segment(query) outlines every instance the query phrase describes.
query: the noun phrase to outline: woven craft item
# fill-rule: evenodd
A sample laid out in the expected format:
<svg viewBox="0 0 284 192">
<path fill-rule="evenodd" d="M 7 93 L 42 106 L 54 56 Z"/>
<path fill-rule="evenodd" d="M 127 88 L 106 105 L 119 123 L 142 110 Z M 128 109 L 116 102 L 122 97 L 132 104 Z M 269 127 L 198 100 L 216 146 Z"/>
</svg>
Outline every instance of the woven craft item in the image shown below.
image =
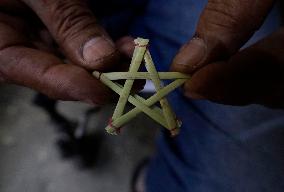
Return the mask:
<svg viewBox="0 0 284 192">
<path fill-rule="evenodd" d="M 147 48 L 149 41 L 148 39 L 137 38 L 135 41 L 135 48 L 130 66 L 128 72 L 119 72 L 101 73 L 97 71 L 92 72 L 94 76 L 120 96 L 117 105 L 106 129 L 108 133 L 116 135 L 120 133 L 121 127 L 138 115 L 143 112 L 155 121 L 170 131 L 171 135 L 174 136 L 178 134 L 180 129 L 181 123 L 177 118 L 170 105 L 166 97 L 171 92 L 183 84 L 190 78 L 189 76 L 178 72 L 157 72 L 149 51 Z M 131 91 L 135 79 L 145 79 L 152 80 L 154 86 L 156 90 L 155 94 L 147 99 L 144 98 L 136 94 L 132 94 Z M 130 103 L 136 107 L 124 114 L 124 110 L 128 101 Z M 163 87 L 161 80 L 173 80 L 173 82 Z M 147 72 L 139 72 L 140 67 L 143 63 L 145 65 Z M 124 86 L 116 82 L 118 80 L 125 80 Z M 155 105 L 159 101 L 161 108 Z"/>
</svg>

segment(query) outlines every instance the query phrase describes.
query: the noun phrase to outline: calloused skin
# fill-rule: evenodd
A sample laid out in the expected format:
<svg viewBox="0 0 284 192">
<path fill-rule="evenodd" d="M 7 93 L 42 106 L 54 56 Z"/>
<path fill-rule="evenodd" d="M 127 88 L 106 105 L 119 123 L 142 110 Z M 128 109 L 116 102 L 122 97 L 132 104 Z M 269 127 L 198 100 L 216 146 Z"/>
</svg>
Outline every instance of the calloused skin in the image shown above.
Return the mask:
<svg viewBox="0 0 284 192">
<path fill-rule="evenodd" d="M 110 98 L 111 94 L 110 90 L 93 77 L 90 72 L 94 70 L 103 71 L 115 70 L 121 68 L 121 64 L 120 59 L 125 55 L 130 55 L 133 48 L 133 39 L 129 37 L 125 37 L 114 43 L 99 24 L 93 14 L 89 9 L 85 1 L 79 0 L 2 0 L 0 3 L 0 82 L 5 83 L 12 83 L 29 87 L 45 94 L 54 99 L 67 100 L 78 100 L 94 104 L 103 104 Z M 63 57 L 68 64 L 64 64 Z"/>
<path fill-rule="evenodd" d="M 172 70 L 178 71 L 192 75 L 192 79 L 186 83 L 184 87 L 185 95 L 190 98 L 197 99 L 206 99 L 220 103 L 234 105 L 261 104 L 269 107 L 280 108 L 284 108 L 284 29 L 283 27 L 268 37 L 245 49 L 240 51 L 239 50 L 262 24 L 267 15 L 271 9 L 275 1 L 271 0 L 209 0 L 199 20 L 195 37 L 181 48 L 173 61 Z"/>
</svg>

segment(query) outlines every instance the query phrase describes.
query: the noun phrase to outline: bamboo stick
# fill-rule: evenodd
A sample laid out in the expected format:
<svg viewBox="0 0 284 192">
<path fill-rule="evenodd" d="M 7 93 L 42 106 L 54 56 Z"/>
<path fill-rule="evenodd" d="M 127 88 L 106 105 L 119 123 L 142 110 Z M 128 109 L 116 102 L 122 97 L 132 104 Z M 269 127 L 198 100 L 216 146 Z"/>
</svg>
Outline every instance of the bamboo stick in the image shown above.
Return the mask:
<svg viewBox="0 0 284 192">
<path fill-rule="evenodd" d="M 161 89 L 159 89 L 161 90 L 146 100 L 135 93 L 134 96 L 130 96 L 130 98 L 135 97 L 133 98 L 138 99 L 142 102 L 148 107 L 152 106 L 153 105 L 168 94 L 181 85 L 187 80 L 185 79 L 179 79 Z M 142 107 L 138 107 L 131 110 L 127 113 L 118 118 L 113 120 L 113 126 L 117 127 L 121 127 L 122 126 L 138 115 L 138 114 L 142 112 L 141 108 L 144 108 Z M 96 78 L 100 79 L 103 83 L 118 94 L 122 94 L 122 87 L 108 79 L 105 75 L 97 71 L 93 72 L 93 74 Z M 163 126 L 167 128 L 169 128 L 166 122 L 160 117 L 154 119 L 155 116 L 149 116 L 152 118 L 157 122 Z M 112 130 L 110 126 L 108 126 L 107 131 L 111 134 L 115 134 L 115 132 L 109 130 Z M 141 105 L 136 102 L 131 99 L 130 99 L 132 104 L 137 105 Z M 156 107 L 155 106 L 153 110 L 160 111 L 160 113 L 162 113 L 160 109 Z"/>
<path fill-rule="evenodd" d="M 117 134 L 119 128 L 142 112 L 146 114 L 158 123 L 171 131 L 173 136 L 178 134 L 181 123 L 176 117 L 166 97 L 165 96 L 191 78 L 188 75 L 176 72 L 157 72 L 153 61 L 147 47 L 149 40 L 140 38 L 135 39 L 135 44 L 136 44 L 129 70 L 128 72 L 119 72 L 101 73 L 97 71 L 93 71 L 93 75 L 107 86 L 120 95 L 119 100 L 109 124 L 106 128 L 107 132 L 111 134 Z M 147 100 L 136 94 L 131 94 L 131 90 L 135 79 L 147 79 L 152 80 L 157 92 Z M 127 101 L 134 105 L 136 107 L 123 115 L 123 113 Z M 164 87 L 161 83 L 161 79 L 172 79 L 176 80 Z M 143 60 L 144 59 L 146 68 L 148 72 L 138 72 Z M 112 81 L 126 79 L 124 86 Z M 154 105 L 154 104 L 160 101 L 161 108 Z"/>
<path fill-rule="evenodd" d="M 135 48 L 132 60 L 130 65 L 129 72 L 137 72 L 144 57 L 145 51 L 146 51 L 149 40 L 139 38 L 135 40 L 135 43 L 139 45 L 135 47 Z M 119 117 L 123 114 L 124 110 L 126 104 L 134 82 L 134 80 L 126 80 L 126 81 L 123 88 L 117 105 L 113 114 L 112 119 L 113 120 Z M 113 128 L 111 128 L 107 131 L 112 132 L 117 131 Z"/>
<path fill-rule="evenodd" d="M 179 129 L 178 125 L 176 121 L 176 118 L 169 104 L 167 99 L 165 97 L 160 100 L 160 104 L 161 106 L 168 125 L 166 128 L 168 128 L 172 133 L 174 135 L 178 134 Z M 146 68 L 150 75 L 156 90 L 158 93 L 162 88 L 161 81 L 160 81 L 158 73 L 155 67 L 153 62 L 149 51 L 147 50 L 144 58 L 146 65 L 145 63 Z"/>
<path fill-rule="evenodd" d="M 132 72 L 134 73 L 126 72 L 111 72 L 103 74 L 110 80 L 118 80 L 133 79 L 131 80 L 140 79 L 151 79 L 151 75 L 147 72 Z M 191 78 L 187 75 L 177 72 L 159 72 L 158 75 L 159 79 L 163 80 L 168 79 L 166 80 L 177 79 L 187 79 Z"/>
</svg>

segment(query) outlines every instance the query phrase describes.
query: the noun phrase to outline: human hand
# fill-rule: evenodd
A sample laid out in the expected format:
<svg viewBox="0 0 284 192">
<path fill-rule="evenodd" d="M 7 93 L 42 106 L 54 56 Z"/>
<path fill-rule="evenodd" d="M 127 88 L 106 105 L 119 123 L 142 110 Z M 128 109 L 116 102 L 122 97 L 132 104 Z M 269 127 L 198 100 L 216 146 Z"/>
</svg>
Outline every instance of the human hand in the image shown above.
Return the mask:
<svg viewBox="0 0 284 192">
<path fill-rule="evenodd" d="M 96 79 L 92 77 L 89 71 L 94 70 L 104 71 L 116 69 L 120 57 L 120 53 L 127 53 L 132 45 L 132 39 L 128 38 L 124 38 L 115 45 L 108 36 L 102 27 L 101 28 L 83 0 L 2 0 L 0 3 L 0 82 L 4 82 L 13 83 L 29 87 L 45 94 L 55 99 L 68 100 L 79 100 L 93 104 L 102 104 L 111 96 L 110 91 Z M 64 62 L 58 57 L 61 53 L 65 56 L 69 64 L 63 64 Z M 54 49 L 54 39 L 59 46 L 59 49 Z"/>
<path fill-rule="evenodd" d="M 173 61 L 172 70 L 188 73 L 192 75 L 192 79 L 184 85 L 185 95 L 191 98 L 200 99 L 202 98 L 221 103 L 235 105 L 243 105 L 252 103 L 256 103 L 274 107 L 283 107 L 284 88 L 283 73 L 283 52 L 284 44 L 283 29 L 254 45 L 242 51 L 238 52 L 239 48 L 246 42 L 261 25 L 266 16 L 273 4 L 274 0 L 265 0 L 261 1 L 251 0 L 226 0 L 214 1 L 209 0 L 208 4 L 200 18 L 195 37 L 181 49 Z"/>
</svg>

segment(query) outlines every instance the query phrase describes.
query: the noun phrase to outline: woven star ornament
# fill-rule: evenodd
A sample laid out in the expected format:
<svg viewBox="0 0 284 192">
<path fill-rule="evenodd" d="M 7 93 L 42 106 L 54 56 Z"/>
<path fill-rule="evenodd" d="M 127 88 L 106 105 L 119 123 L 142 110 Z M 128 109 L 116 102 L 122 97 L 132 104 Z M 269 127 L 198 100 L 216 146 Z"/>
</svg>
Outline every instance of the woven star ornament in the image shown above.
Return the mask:
<svg viewBox="0 0 284 192">
<path fill-rule="evenodd" d="M 134 40 L 135 44 L 135 48 L 130 66 L 128 72 L 119 72 L 101 73 L 97 71 L 92 72 L 94 76 L 120 96 L 117 105 L 106 129 L 107 132 L 111 134 L 116 135 L 120 133 L 121 127 L 138 115 L 143 112 L 155 121 L 170 131 L 171 135 L 174 136 L 178 134 L 181 126 L 181 122 L 177 118 L 166 97 L 168 94 L 183 84 L 190 78 L 188 75 L 176 72 L 157 72 L 149 51 L 147 47 L 150 40 L 146 39 L 138 38 Z M 136 79 L 141 79 L 152 80 L 156 93 L 147 99 L 145 99 L 137 94 L 130 93 Z M 135 107 L 126 113 L 125 114 L 125 107 L 128 101 L 130 103 Z M 162 80 L 173 80 L 173 82 L 165 86 L 163 86 Z M 139 72 L 141 65 L 145 65 L 147 72 Z M 119 84 L 116 80 L 125 80 L 124 85 Z M 156 105 L 159 101 L 160 107 Z"/>
</svg>

